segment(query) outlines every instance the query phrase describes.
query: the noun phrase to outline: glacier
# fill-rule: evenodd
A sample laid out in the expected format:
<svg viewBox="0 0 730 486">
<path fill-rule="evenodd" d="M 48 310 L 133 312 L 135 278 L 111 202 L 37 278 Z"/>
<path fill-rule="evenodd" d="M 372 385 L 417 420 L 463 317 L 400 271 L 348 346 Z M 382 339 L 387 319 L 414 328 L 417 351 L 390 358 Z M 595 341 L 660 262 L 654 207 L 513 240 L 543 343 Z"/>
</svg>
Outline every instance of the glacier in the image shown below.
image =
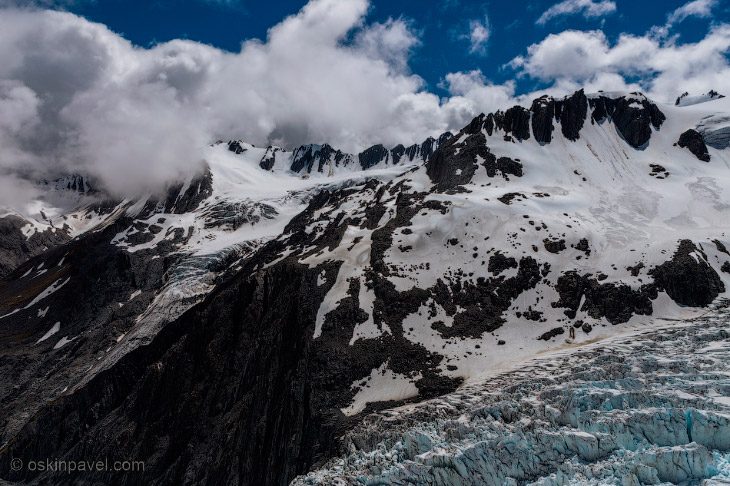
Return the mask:
<svg viewBox="0 0 730 486">
<path fill-rule="evenodd" d="M 730 300 L 721 300 L 712 305 L 706 313 L 684 320 L 657 319 L 650 328 L 579 347 L 571 347 L 537 357 L 526 364 L 431 401 L 373 413 L 344 437 L 345 453 L 292 482 L 292 486 L 335 485 L 537 485 L 541 486 L 576 485 L 730 485 Z"/>
</svg>

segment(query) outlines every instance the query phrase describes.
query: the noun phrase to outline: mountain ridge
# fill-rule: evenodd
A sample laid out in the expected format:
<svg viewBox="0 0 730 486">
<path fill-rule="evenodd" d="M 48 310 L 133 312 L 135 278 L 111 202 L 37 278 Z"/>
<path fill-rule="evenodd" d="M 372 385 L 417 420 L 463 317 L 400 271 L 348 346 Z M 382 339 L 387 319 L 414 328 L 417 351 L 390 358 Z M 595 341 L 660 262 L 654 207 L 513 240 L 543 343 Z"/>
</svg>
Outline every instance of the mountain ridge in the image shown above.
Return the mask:
<svg viewBox="0 0 730 486">
<path fill-rule="evenodd" d="M 723 122 L 707 123 L 730 111 L 725 99 L 684 107 L 658 106 L 641 95 L 586 94 L 580 91 L 564 99 L 540 98 L 531 104 L 477 117 L 458 133 L 444 139 L 426 161 L 394 164 L 393 149 L 374 150 L 375 155 L 336 166 L 337 150 L 305 150 L 310 155 L 225 143 L 209 147 L 206 171 L 174 186 L 165 197 L 111 203 L 107 213 L 93 213 L 97 225 L 50 251 L 20 265 L 2 282 L 0 320 L 5 327 L 0 338 L 10 351 L 0 358 L 0 368 L 7 372 L 0 403 L 8 417 L 0 437 L 0 477 L 41 482 L 58 478 L 52 474 L 12 473 L 10 458 L 56 455 L 74 459 L 93 449 L 115 458 L 134 451 L 150 466 L 143 475 L 120 478 L 101 474 L 95 479 L 128 484 L 211 481 L 284 484 L 340 451 L 339 437 L 369 412 L 447 394 L 501 365 L 563 345 L 605 338 L 658 315 L 681 316 L 684 306 L 704 306 L 724 294 L 730 284 L 727 217 L 728 153 L 707 143 L 708 162 L 678 142 L 690 128 L 703 137 L 723 129 Z"/>
</svg>

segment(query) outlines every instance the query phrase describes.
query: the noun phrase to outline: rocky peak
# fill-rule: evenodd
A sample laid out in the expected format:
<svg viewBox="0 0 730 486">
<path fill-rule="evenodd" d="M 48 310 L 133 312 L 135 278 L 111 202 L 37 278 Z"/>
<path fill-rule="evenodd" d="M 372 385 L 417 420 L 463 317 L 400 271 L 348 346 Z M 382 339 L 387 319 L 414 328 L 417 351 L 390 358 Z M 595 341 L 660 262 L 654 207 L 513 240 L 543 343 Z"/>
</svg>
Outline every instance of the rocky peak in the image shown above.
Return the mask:
<svg viewBox="0 0 730 486">
<path fill-rule="evenodd" d="M 317 163 L 316 171 L 322 173 L 326 164 L 330 164 L 335 166 L 348 165 L 351 161 L 351 156 L 333 148 L 328 144 L 318 145 L 311 144 L 298 147 L 293 153 L 292 158 L 291 170 L 298 173 L 304 171 L 310 174 L 313 170 L 315 162 Z"/>
<path fill-rule="evenodd" d="M 644 148 L 650 139 L 652 127 L 658 131 L 666 118 L 656 105 L 647 99 L 644 95 L 635 92 L 628 95 L 615 98 L 604 95 L 600 95 L 589 100 L 592 111 L 591 121 L 601 123 L 607 120 L 612 121 L 621 137 L 631 146 L 638 149 Z"/>
<path fill-rule="evenodd" d="M 366 170 L 385 160 L 387 163 L 389 152 L 382 144 L 378 144 L 367 149 L 358 155 L 358 159 L 362 169 Z"/>
<path fill-rule="evenodd" d="M 561 130 L 566 139 L 573 141 L 578 140 L 580 131 L 584 124 L 586 118 L 588 102 L 583 90 L 579 90 L 572 95 L 564 98 L 555 102 L 555 119 L 561 123 Z"/>
</svg>

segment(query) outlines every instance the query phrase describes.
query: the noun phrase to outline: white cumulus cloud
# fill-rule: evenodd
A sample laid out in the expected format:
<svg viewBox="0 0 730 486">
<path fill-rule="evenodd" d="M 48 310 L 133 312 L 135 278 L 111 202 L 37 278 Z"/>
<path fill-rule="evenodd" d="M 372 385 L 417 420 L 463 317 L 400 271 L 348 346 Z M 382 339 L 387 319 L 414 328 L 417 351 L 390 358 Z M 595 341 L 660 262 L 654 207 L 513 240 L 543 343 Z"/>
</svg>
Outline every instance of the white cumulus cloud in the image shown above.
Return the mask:
<svg viewBox="0 0 730 486">
<path fill-rule="evenodd" d="M 712 89 L 727 90 L 730 73 L 730 64 L 727 56 L 730 51 L 730 25 L 724 24 L 712 28 L 705 38 L 697 42 L 680 44 L 661 39 L 649 34 L 642 36 L 623 34 L 612 44 L 602 31 L 566 31 L 548 36 L 542 41 L 527 48 L 527 55 L 515 58 L 510 64 L 519 74 L 565 86 L 592 86 L 603 89 L 640 88 L 648 94 L 660 101 L 669 101 L 685 90 L 698 93 Z M 636 78 L 638 82 L 630 84 L 624 80 Z M 602 81 L 609 85 L 601 88 Z"/>
<path fill-rule="evenodd" d="M 292 147 L 302 143 L 327 142 L 347 150 L 358 150 L 375 143 L 414 143 L 465 124 L 478 108 L 468 102 L 469 110 L 459 109 L 424 89 L 424 80 L 408 71 L 408 55 L 419 40 L 404 20 L 394 18 L 383 23 L 364 24 L 368 0 L 312 0 L 300 11 L 270 29 L 265 40 L 248 40 L 236 54 L 191 41 L 173 40 L 148 49 L 137 47 L 105 27 L 68 13 L 58 11 L 5 9 L 0 16 L 0 141 L 0 173 L 4 179 L 21 176 L 30 180 L 74 171 L 90 175 L 111 192 L 124 195 L 145 192 L 179 179 L 201 164 L 204 146 L 215 140 L 238 137 L 260 144 L 274 143 Z"/>
</svg>

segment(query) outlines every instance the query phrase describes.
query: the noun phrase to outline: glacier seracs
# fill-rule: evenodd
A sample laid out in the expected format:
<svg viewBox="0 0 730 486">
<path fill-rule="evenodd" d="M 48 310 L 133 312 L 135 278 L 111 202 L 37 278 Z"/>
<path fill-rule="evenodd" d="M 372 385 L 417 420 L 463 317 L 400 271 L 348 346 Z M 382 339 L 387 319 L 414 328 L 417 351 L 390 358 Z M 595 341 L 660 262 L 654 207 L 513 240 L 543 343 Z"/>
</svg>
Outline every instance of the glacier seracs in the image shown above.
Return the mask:
<svg viewBox="0 0 730 486">
<path fill-rule="evenodd" d="M 721 301 L 702 315 L 685 321 L 658 322 L 655 328 L 577 348 L 562 350 L 533 360 L 526 365 L 428 402 L 372 414 L 345 437 L 347 453 L 326 463 L 322 468 L 292 481 L 294 486 L 335 484 L 344 485 L 556 485 L 730 484 L 730 301 Z"/>
</svg>

